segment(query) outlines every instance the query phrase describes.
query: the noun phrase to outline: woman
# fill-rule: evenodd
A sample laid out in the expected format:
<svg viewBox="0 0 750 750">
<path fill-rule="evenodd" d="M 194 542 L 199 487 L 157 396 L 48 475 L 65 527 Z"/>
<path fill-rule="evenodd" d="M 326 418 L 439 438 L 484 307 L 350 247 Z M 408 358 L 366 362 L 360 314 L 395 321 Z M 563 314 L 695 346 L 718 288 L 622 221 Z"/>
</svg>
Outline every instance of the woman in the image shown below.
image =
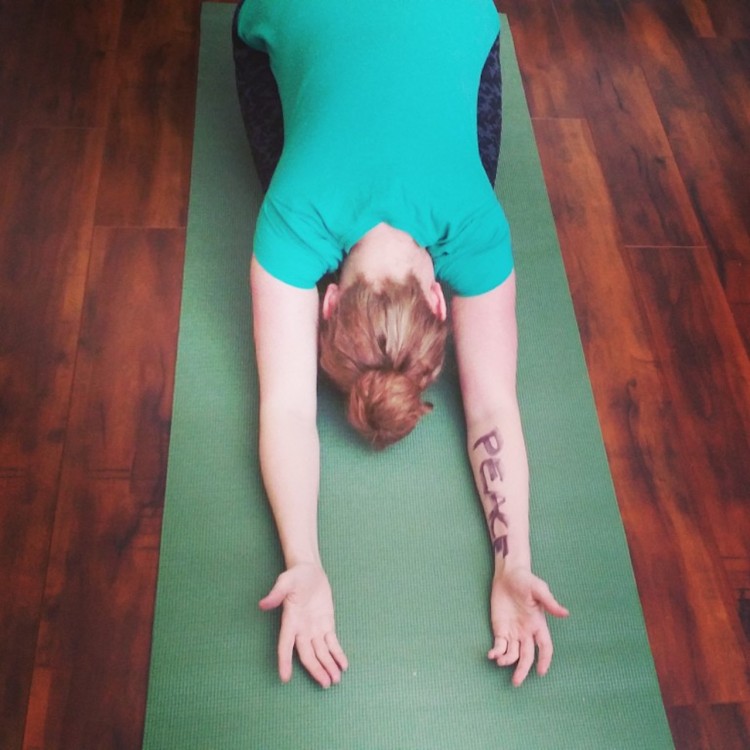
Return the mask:
<svg viewBox="0 0 750 750">
<path fill-rule="evenodd" d="M 493 191 L 500 139 L 499 18 L 490 0 L 315 0 L 245 0 L 235 15 L 234 50 L 241 110 L 265 195 L 256 229 L 250 274 L 260 395 L 260 462 L 287 566 L 260 605 L 264 610 L 284 606 L 277 651 L 281 680 L 291 679 L 293 650 L 313 678 L 324 688 L 338 682 L 349 664 L 336 636 L 331 589 L 320 559 L 317 536 L 319 449 L 316 421 L 316 386 L 319 341 L 321 366 L 348 396 L 350 421 L 374 447 L 383 447 L 407 434 L 429 407 L 420 396 L 441 370 L 448 312 L 440 281 L 452 287 L 451 316 L 467 430 L 469 457 L 488 526 L 496 566 L 491 588 L 492 646 L 487 656 L 501 666 L 515 665 L 513 684 L 521 685 L 537 657 L 537 673 L 546 674 L 553 653 L 545 615 L 567 616 L 544 582 L 531 573 L 528 519 L 528 468 L 516 394 L 515 282 L 507 221 Z M 327 274 L 339 270 L 339 281 L 328 285 L 320 302 L 316 284 Z M 295 454 L 296 473 L 287 472 L 286 456 Z"/>
</svg>

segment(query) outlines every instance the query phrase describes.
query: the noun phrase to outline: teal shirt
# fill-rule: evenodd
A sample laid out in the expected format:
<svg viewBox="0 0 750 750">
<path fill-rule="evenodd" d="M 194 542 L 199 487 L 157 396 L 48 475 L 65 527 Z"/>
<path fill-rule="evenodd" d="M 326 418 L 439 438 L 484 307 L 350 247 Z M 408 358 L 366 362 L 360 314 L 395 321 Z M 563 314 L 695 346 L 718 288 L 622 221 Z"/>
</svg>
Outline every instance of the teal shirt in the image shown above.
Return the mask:
<svg viewBox="0 0 750 750">
<path fill-rule="evenodd" d="M 282 100 L 285 139 L 283 153 L 260 210 L 254 241 L 256 259 L 270 274 L 291 285 L 311 289 L 325 273 L 337 269 L 346 253 L 373 227 L 382 221 L 411 235 L 433 258 L 436 275 L 460 295 L 475 295 L 491 290 L 507 278 L 513 268 L 509 224 L 482 167 L 477 140 L 477 96 L 481 71 L 499 29 L 499 18 L 490 0 L 247 0 L 239 12 L 238 35 L 250 46 L 268 53 Z"/>
</svg>

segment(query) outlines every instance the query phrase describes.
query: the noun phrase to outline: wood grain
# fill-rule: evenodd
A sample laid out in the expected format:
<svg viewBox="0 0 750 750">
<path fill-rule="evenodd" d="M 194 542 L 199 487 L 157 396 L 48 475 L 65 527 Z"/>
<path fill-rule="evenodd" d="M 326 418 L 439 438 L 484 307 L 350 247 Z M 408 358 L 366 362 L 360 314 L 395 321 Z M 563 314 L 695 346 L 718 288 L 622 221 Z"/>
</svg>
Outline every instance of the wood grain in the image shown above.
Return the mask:
<svg viewBox="0 0 750 750">
<path fill-rule="evenodd" d="M 746 750 L 750 745 L 750 703 L 730 703 L 717 705 L 682 706 L 671 708 L 668 712 L 676 747 L 682 750 Z"/>
<path fill-rule="evenodd" d="M 676 36 L 664 8 L 659 8 L 661 15 L 642 0 L 623 0 L 624 11 L 634 39 L 638 40 L 644 72 L 678 164 L 693 202 L 705 237 L 714 253 L 717 270 L 733 301 L 747 301 L 745 294 L 750 293 L 747 267 L 750 263 L 750 190 L 747 186 L 747 176 L 750 172 L 750 113 L 734 103 L 750 100 L 750 83 L 739 71 L 750 69 L 750 61 L 744 60 L 738 44 Z"/>
<path fill-rule="evenodd" d="M 27 4 L 13 2 L 6 7 L 0 5 L 0 17 L 3 21 L 0 25 L 0 48 L 3 52 L 0 56 L 0 102 L 5 103 L 0 120 L 0 163 L 6 167 L 0 171 L 0 202 L 3 198 L 4 188 L 12 176 L 8 167 L 10 158 L 15 148 L 18 129 L 18 122 L 22 113 L 23 97 L 20 92 L 26 86 L 24 51 L 32 26 L 32 14 Z M 7 106 L 8 102 L 13 102 L 13 106 Z"/>
<path fill-rule="evenodd" d="M 184 235 L 182 230 L 121 230 L 98 230 L 95 239 L 71 407 L 69 434 L 61 479 L 23 747 L 138 747 L 144 712 L 150 638 L 174 372 L 174 345 L 179 307 Z M 84 713 L 74 707 L 88 706 Z"/>
<path fill-rule="evenodd" d="M 20 747 L 29 695 L 32 670 L 47 560 L 56 486 L 41 486 L 27 473 L 20 473 L 14 476 L 5 468 L 0 475 L 0 596 L 0 746 L 15 749 Z"/>
<path fill-rule="evenodd" d="M 24 117 L 23 121 L 26 126 L 66 126 L 87 127 L 104 124 L 108 109 L 114 46 L 117 38 L 120 12 L 120 2 L 71 3 L 67 0 L 47 0 L 41 9 L 36 8 L 31 47 L 23 50 L 22 60 L 27 69 L 24 74 L 26 83 Z M 38 24 L 40 13 L 45 22 Z"/>
<path fill-rule="evenodd" d="M 703 507 L 681 465 L 692 446 L 684 437 L 689 426 L 668 387 L 673 368 L 660 352 L 671 350 L 655 332 L 642 300 L 653 298 L 644 287 L 645 275 L 626 260 L 631 251 L 623 247 L 615 229 L 614 211 L 588 128 L 579 120 L 535 120 L 537 138 L 571 287 L 610 462 L 618 481 L 617 491 L 664 698 L 669 706 L 699 702 L 725 702 L 750 699 L 741 630 L 732 595 Z M 716 637 L 722 637 L 722 650 L 715 650 Z M 740 520 L 744 521 L 740 496 Z M 669 653 L 669 665 L 661 660 Z"/>
<path fill-rule="evenodd" d="M 705 0 L 682 0 L 682 4 L 690 20 L 696 35 L 705 38 L 711 38 L 716 37 L 716 30 L 714 26 L 713 20 L 706 4 Z"/>
<path fill-rule="evenodd" d="M 750 352 L 750 304 L 730 303 L 730 308 L 737 327 L 743 339 L 746 352 Z"/>
<path fill-rule="evenodd" d="M 578 93 L 584 100 L 584 110 L 604 173 L 605 181 L 617 208 L 616 216 L 624 242 L 636 245 L 701 245 L 704 240 L 681 175 L 675 162 L 667 135 L 664 130 L 618 4 L 593 2 L 589 0 L 572 0 L 567 12 L 559 14 L 561 32 L 569 59 L 573 62 Z"/>
<path fill-rule="evenodd" d="M 669 397 L 679 417 L 682 440 L 694 501 L 701 505 L 705 516 L 710 516 L 709 527 L 722 557 L 750 557 L 750 463 L 738 462 L 727 455 L 726 445 L 735 445 L 741 453 L 750 454 L 750 365 L 708 252 L 704 250 L 660 249 L 636 248 L 627 251 L 630 272 L 641 288 L 639 300 L 661 361 Z"/>
<path fill-rule="evenodd" d="M 555 10 L 554 0 L 544 0 L 538 1 L 525 0 L 521 2 L 506 3 L 505 9 L 512 31 L 529 110 L 532 117 L 571 117 L 576 118 L 584 116 L 583 105 L 577 94 L 576 81 L 572 74 L 573 66 L 560 31 Z"/>
<path fill-rule="evenodd" d="M 696 29 L 703 29 L 708 31 L 707 36 L 718 36 L 733 39 L 750 39 L 750 8 L 747 3 L 739 2 L 726 2 L 722 0 L 683 0 L 691 15 L 691 19 L 696 19 Z M 662 4 L 668 0 L 661 0 Z"/>
<path fill-rule="evenodd" d="M 115 92 L 109 120 L 96 218 L 99 226 L 183 227 L 186 223 L 187 193 L 189 182 L 197 61 L 198 3 L 134 2 L 126 5 L 122 21 L 114 73 L 111 82 Z"/>
<path fill-rule="evenodd" d="M 57 484 L 66 436 L 68 412 L 83 301 L 101 144 L 98 133 L 78 129 L 50 130 L 26 131 L 14 159 L 6 160 L 14 189 L 7 191 L 0 209 L 0 432 L 0 483 L 3 489 L 0 515 L 3 553 L 0 559 L 0 588 L 3 598 L 0 644 L 0 746 L 13 748 L 22 730 L 38 621 L 56 505 Z"/>
</svg>

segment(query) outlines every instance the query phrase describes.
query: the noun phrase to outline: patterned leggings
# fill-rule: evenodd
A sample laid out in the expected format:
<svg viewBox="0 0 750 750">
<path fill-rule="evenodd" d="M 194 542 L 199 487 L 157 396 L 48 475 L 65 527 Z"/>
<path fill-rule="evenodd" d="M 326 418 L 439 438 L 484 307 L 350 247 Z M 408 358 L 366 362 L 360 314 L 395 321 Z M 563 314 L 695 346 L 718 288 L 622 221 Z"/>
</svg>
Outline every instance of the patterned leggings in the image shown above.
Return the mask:
<svg viewBox="0 0 750 750">
<path fill-rule="evenodd" d="M 237 32 L 237 18 L 241 2 L 235 12 L 232 31 L 236 81 L 241 112 L 251 150 L 263 191 L 267 190 L 283 149 L 283 122 L 281 102 L 276 82 L 270 67 L 268 55 L 244 45 Z M 477 107 L 477 129 L 480 157 L 489 180 L 494 186 L 499 158 L 502 124 L 502 83 L 498 36 L 491 48 L 482 71 L 479 85 Z"/>
</svg>

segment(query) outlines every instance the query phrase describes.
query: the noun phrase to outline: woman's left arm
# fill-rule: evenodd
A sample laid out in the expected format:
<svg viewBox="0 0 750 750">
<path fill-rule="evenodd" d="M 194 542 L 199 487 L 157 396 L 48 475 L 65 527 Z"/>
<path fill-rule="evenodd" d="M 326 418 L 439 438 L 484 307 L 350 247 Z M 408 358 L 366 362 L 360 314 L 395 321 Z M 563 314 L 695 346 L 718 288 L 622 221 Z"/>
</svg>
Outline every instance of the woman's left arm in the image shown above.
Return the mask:
<svg viewBox="0 0 750 750">
<path fill-rule="evenodd" d="M 494 560 L 494 571 L 491 594 L 491 617 L 494 641 L 487 656 L 501 666 L 517 664 L 512 683 L 517 686 L 524 681 L 533 663 L 538 648 L 537 673 L 545 674 L 552 659 L 552 643 L 546 620 L 546 613 L 561 617 L 569 613 L 552 595 L 546 583 L 532 574 L 528 518 L 529 496 L 529 472 L 516 392 L 517 343 L 515 276 L 514 272 L 504 283 L 490 292 L 475 297 L 454 297 L 452 308 L 455 342 L 466 423 L 469 458 L 488 527 Z"/>
</svg>

